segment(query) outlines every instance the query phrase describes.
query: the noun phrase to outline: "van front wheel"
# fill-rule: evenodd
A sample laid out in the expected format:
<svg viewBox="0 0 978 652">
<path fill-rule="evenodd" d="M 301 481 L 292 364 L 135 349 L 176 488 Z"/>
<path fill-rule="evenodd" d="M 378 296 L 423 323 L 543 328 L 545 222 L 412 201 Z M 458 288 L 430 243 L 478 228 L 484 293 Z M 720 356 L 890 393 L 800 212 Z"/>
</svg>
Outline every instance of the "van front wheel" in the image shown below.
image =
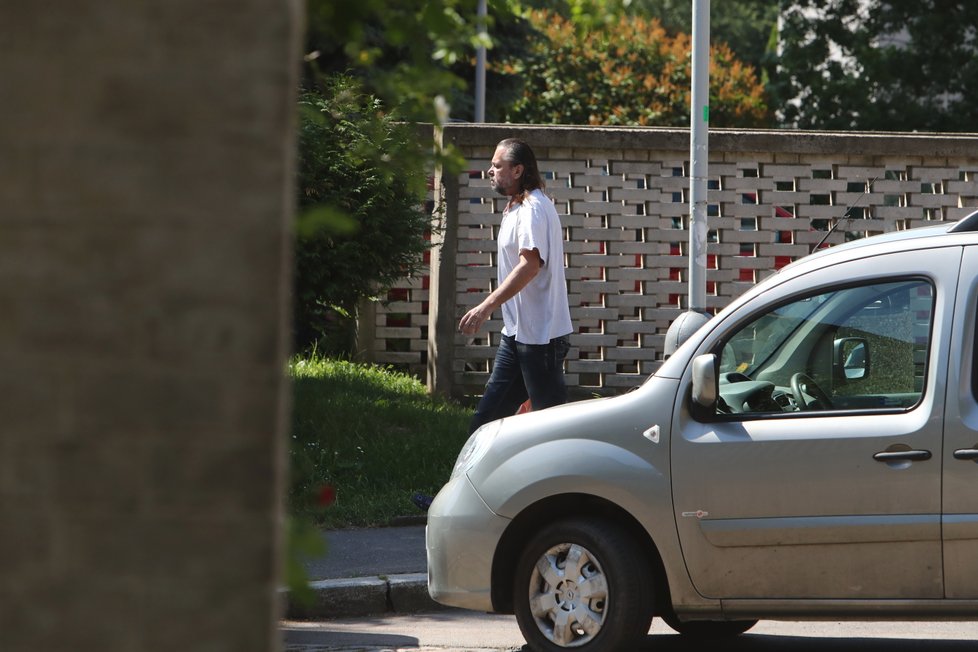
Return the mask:
<svg viewBox="0 0 978 652">
<path fill-rule="evenodd" d="M 556 652 L 570 649 L 585 652 L 626 649 L 649 632 L 653 611 L 653 594 L 648 563 L 639 546 L 620 528 L 611 523 L 577 518 L 551 523 L 535 536 L 525 548 L 517 565 L 514 587 L 515 614 L 522 633 L 531 647 L 538 652 Z"/>
</svg>

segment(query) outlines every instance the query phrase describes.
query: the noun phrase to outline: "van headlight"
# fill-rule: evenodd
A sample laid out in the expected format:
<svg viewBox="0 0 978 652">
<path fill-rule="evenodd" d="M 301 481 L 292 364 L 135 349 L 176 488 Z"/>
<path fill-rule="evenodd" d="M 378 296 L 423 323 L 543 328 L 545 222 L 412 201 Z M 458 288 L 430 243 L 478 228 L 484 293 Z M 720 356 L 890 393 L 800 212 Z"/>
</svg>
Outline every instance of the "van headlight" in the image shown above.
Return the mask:
<svg viewBox="0 0 978 652">
<path fill-rule="evenodd" d="M 488 450 L 501 428 L 503 420 L 497 420 L 482 426 L 473 433 L 462 448 L 459 454 L 451 474 L 451 479 L 465 473 L 479 462 Z"/>
</svg>

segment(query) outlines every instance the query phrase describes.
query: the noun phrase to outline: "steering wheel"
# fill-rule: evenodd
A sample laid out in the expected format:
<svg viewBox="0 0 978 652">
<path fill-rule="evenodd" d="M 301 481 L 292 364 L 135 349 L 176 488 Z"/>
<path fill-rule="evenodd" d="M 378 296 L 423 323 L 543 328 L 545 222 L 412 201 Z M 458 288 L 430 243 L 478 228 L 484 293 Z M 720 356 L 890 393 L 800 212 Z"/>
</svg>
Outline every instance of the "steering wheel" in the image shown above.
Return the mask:
<svg viewBox="0 0 978 652">
<path fill-rule="evenodd" d="M 832 402 L 828 395 L 824 392 L 811 377 L 806 374 L 798 372 L 791 377 L 790 383 L 793 396 L 797 405 L 806 410 L 823 409 L 831 409 L 833 406 Z M 813 400 L 809 402 L 804 398 L 806 394 L 812 397 Z"/>
</svg>

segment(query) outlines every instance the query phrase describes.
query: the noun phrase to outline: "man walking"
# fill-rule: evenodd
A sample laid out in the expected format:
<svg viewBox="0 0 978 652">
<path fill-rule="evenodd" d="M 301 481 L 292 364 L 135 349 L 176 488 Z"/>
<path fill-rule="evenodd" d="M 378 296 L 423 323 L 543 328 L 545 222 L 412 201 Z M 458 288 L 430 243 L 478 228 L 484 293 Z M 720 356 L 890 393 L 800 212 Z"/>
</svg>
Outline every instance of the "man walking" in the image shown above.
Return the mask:
<svg viewBox="0 0 978 652">
<path fill-rule="evenodd" d="M 544 194 L 545 188 L 534 153 L 527 143 L 513 138 L 501 141 L 495 150 L 488 173 L 492 188 L 508 198 L 497 240 L 497 287 L 480 303 L 468 311 L 459 321 L 458 330 L 467 335 L 475 335 L 497 308 L 502 308 L 503 330 L 490 377 L 470 425 L 469 434 L 488 422 L 515 414 L 528 399 L 532 410 L 538 410 L 567 402 L 567 394 L 562 364 L 569 349 L 569 335 L 573 330 L 570 316 L 564 270 L 563 235 L 558 215 L 551 199 Z M 411 498 L 421 510 L 427 510 L 434 497 L 418 493 Z"/>
<path fill-rule="evenodd" d="M 566 402 L 567 396 L 562 364 L 569 348 L 569 335 L 573 330 L 570 315 L 564 269 L 563 235 L 558 215 L 551 199 L 544 194 L 545 188 L 534 153 L 526 142 L 510 138 L 497 144 L 488 173 L 492 189 L 510 198 L 505 208 L 497 240 L 497 288 L 461 318 L 458 327 L 463 334 L 474 335 L 498 307 L 502 309 L 503 329 L 491 375 L 470 426 L 470 433 L 487 422 L 514 414 L 528 398 L 532 409 L 537 410 Z"/>
</svg>

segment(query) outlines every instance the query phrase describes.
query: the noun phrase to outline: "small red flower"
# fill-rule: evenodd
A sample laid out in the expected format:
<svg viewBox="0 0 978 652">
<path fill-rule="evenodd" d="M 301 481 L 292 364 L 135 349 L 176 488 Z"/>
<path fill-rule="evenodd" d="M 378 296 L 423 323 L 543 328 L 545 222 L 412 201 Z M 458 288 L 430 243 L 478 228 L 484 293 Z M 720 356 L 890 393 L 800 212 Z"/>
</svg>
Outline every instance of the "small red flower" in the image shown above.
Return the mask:
<svg viewBox="0 0 978 652">
<path fill-rule="evenodd" d="M 325 508 L 330 506 L 336 501 L 336 488 L 329 484 L 325 484 L 319 490 L 317 500 L 318 505 Z"/>
</svg>

